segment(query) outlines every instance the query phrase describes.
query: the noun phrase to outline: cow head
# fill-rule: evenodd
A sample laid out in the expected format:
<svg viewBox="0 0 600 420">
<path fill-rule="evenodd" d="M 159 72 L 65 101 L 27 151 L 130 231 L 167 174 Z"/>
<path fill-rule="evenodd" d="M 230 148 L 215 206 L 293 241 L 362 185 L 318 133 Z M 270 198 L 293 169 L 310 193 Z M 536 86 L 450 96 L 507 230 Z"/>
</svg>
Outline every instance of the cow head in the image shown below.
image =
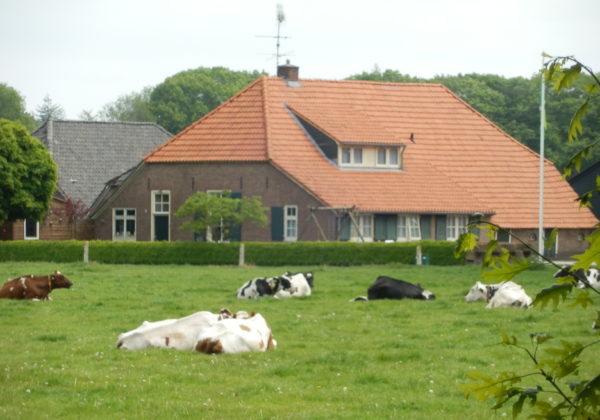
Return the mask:
<svg viewBox="0 0 600 420">
<path fill-rule="evenodd" d="M 307 272 L 309 273 L 305 273 L 305 277 L 311 289 L 313 288 L 313 281 L 314 277 L 312 272 Z"/>
<path fill-rule="evenodd" d="M 422 293 L 422 297 L 423 295 L 424 300 L 435 300 L 435 295 L 431 292 L 427 290 L 423 290 Z"/>
<path fill-rule="evenodd" d="M 49 282 L 51 286 L 52 289 L 59 288 L 69 288 L 72 286 L 72 282 L 59 271 L 55 271 L 54 273 L 49 275 Z"/>
<path fill-rule="evenodd" d="M 475 285 L 471 288 L 465 297 L 465 302 L 483 301 L 487 300 L 488 291 L 486 285 L 478 281 L 477 281 Z"/>
</svg>

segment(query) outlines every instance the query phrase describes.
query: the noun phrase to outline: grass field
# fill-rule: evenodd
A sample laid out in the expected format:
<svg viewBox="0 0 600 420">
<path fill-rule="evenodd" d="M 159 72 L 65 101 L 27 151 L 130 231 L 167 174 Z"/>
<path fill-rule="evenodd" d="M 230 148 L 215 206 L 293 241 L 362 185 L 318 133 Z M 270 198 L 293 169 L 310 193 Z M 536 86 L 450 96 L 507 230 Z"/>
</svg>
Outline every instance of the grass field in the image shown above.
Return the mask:
<svg viewBox="0 0 600 420">
<path fill-rule="evenodd" d="M 31 273 L 47 274 L 58 268 L 75 283 L 71 290 L 60 289 L 52 292 L 53 302 L 0 300 L 0 417 L 8 419 L 67 418 L 106 419 L 162 418 L 251 419 L 271 418 L 290 419 L 466 419 L 511 418 L 510 408 L 493 411 L 490 404 L 465 399 L 459 385 L 469 382 L 466 371 L 473 368 L 490 374 L 502 370 L 526 371 L 530 367 L 522 353 L 497 345 L 500 331 L 507 331 L 526 344 L 529 332 L 546 332 L 554 336 L 588 342 L 594 339 L 591 332 L 592 310 L 568 309 L 563 305 L 557 310 L 484 309 L 484 302 L 466 304 L 462 298 L 479 276 L 477 266 L 436 267 L 432 266 L 280 267 L 129 266 L 125 265 L 27 263 L 1 263 L 0 276 L 5 279 Z M 261 312 L 270 324 L 279 348 L 265 353 L 211 356 L 158 348 L 133 352 L 115 350 L 115 342 L 120 333 L 137 327 L 142 321 L 181 317 L 200 310 L 218 311 L 223 308 Z M 235 299 L 235 290 L 254 276 L 277 275 L 285 271 L 314 271 L 316 284 L 311 297 L 286 300 L 266 299 L 251 301 Z M 436 301 L 381 301 L 349 303 L 349 299 L 366 293 L 366 289 L 380 273 L 419 283 L 436 294 Z M 532 271 L 516 279 L 531 295 L 552 282 L 552 269 Z M 583 378 L 600 371 L 600 361 L 594 348 L 584 356 Z M 600 300 L 595 297 L 595 310 Z"/>
</svg>

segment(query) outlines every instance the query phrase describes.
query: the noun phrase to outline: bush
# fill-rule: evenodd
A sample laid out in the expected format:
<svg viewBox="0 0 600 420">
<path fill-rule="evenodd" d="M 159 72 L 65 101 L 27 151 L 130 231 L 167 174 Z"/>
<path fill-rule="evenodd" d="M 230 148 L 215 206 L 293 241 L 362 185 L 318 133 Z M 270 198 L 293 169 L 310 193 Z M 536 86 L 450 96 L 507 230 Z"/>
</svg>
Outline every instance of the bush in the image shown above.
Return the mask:
<svg viewBox="0 0 600 420">
<path fill-rule="evenodd" d="M 453 243 L 442 241 L 423 241 L 406 243 L 305 242 L 283 243 L 253 242 L 245 243 L 245 263 L 250 265 L 265 266 L 300 265 L 322 265 L 343 266 L 392 263 L 415 264 L 416 247 L 420 244 L 424 255 L 428 255 L 428 264 L 437 265 L 455 265 L 463 262 L 453 257 Z M 89 260 L 101 263 L 114 264 L 182 264 L 205 265 L 237 265 L 239 260 L 239 251 L 240 243 L 221 244 L 197 242 L 129 242 L 89 241 Z M 0 261 L 35 261 L 78 262 L 83 260 L 84 241 L 0 241 Z"/>
<path fill-rule="evenodd" d="M 83 258 L 83 243 L 80 241 L 0 241 L 0 261 L 35 261 L 58 262 L 80 262 Z"/>
</svg>

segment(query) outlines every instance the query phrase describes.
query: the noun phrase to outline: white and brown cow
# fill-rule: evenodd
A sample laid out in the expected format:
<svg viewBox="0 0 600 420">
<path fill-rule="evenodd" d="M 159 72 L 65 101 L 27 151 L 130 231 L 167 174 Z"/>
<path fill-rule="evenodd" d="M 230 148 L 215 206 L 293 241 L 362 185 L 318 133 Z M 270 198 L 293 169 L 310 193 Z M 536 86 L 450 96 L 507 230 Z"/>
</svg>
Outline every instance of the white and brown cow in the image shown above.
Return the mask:
<svg viewBox="0 0 600 420">
<path fill-rule="evenodd" d="M 220 313 L 216 314 L 208 311 L 201 311 L 179 319 L 169 319 L 153 322 L 145 321 L 137 328 L 119 335 L 116 345 L 117 349 L 133 350 L 137 350 L 154 347 L 165 348 L 171 348 L 179 350 L 192 350 L 196 342 L 198 335 L 205 329 L 213 325 L 222 319 L 239 316 L 242 317 L 248 316 L 246 312 L 241 312 L 237 314 L 232 314 L 228 309 L 223 309 Z"/>
<path fill-rule="evenodd" d="M 528 296 L 523 287 L 511 281 L 507 281 L 496 284 L 484 284 L 478 281 L 475 285 L 471 288 L 465 297 L 465 302 L 483 301 L 487 302 L 486 308 L 489 309 L 500 307 L 511 307 L 528 308 L 532 303 L 532 299 Z"/>
<path fill-rule="evenodd" d="M 42 276 L 29 275 L 7 280 L 4 285 L 0 288 L 0 298 L 17 299 L 44 300 L 51 300 L 49 293 L 53 290 L 59 288 L 70 288 L 73 283 L 58 270 L 53 273 L 48 275 Z"/>
<path fill-rule="evenodd" d="M 233 318 L 223 319 L 213 325 L 209 328 L 203 330 L 199 335 L 194 349 L 199 352 L 209 354 L 256 352 L 262 352 L 276 348 L 276 342 L 272 335 L 271 329 L 264 318 L 259 313 L 251 313 L 248 318 L 243 319 L 237 318 Z"/>
</svg>

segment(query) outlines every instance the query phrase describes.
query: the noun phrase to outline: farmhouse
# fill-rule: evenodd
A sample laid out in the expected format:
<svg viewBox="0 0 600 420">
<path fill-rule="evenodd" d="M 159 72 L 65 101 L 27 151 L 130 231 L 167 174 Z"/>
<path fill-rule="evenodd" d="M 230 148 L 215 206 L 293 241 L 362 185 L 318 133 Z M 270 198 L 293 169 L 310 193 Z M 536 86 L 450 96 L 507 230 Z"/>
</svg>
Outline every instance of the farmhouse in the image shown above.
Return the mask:
<svg viewBox="0 0 600 420">
<path fill-rule="evenodd" d="M 269 223 L 266 229 L 247 222 L 225 239 L 251 241 L 311 241 L 315 240 L 406 241 L 424 239 L 455 240 L 473 215 L 490 220 L 537 244 L 539 156 L 504 132 L 442 85 L 344 81 L 307 80 L 298 78 L 298 66 L 280 65 L 278 77 L 262 77 L 226 102 L 148 154 L 130 174 L 113 179 L 93 206 L 91 216 L 96 224 L 96 234 L 99 239 L 150 241 L 160 240 L 185 241 L 204 240 L 208 235 L 179 230 L 183 221 L 173 215 L 186 198 L 198 191 L 213 193 L 229 190 L 236 196 L 260 196 L 268 209 Z M 598 221 L 589 210 L 578 206 L 575 193 L 550 161 L 545 161 L 544 227 L 559 229 L 556 252 L 569 253 L 586 248 L 585 237 Z"/>
<path fill-rule="evenodd" d="M 28 239 L 59 240 L 94 236 L 93 227 L 81 222 L 95 199 L 103 189 L 106 182 L 136 165 L 144 155 L 170 138 L 172 135 L 156 124 L 151 123 L 49 120 L 31 134 L 40 140 L 47 148 L 58 166 L 58 180 L 57 191 L 51 204 L 51 210 L 45 219 L 41 222 L 22 220 L 6 224 L 0 228 L 0 239 L 9 240 Z"/>
</svg>

